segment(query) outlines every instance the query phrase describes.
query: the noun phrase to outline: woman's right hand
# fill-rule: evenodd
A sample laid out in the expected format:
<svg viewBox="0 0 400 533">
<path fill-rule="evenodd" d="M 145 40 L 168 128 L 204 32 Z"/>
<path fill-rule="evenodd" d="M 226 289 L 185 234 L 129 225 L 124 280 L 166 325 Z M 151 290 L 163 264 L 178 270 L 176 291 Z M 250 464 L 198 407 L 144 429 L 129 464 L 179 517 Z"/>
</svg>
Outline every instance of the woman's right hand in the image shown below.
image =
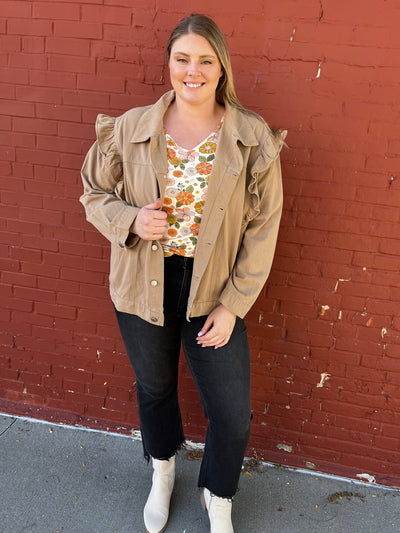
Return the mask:
<svg viewBox="0 0 400 533">
<path fill-rule="evenodd" d="M 130 232 L 138 235 L 141 239 L 148 240 L 157 240 L 161 239 L 167 227 L 167 213 L 161 210 L 162 203 L 160 197 L 156 202 L 147 205 L 141 208 L 133 223 L 130 228 Z"/>
</svg>

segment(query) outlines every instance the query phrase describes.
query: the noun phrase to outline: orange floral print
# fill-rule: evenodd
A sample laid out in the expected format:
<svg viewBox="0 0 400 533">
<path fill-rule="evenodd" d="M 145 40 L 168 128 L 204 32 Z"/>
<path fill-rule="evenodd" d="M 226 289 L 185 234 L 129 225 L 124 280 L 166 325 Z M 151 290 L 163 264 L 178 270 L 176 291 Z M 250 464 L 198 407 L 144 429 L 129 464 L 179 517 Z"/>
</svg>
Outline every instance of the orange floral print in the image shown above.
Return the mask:
<svg viewBox="0 0 400 533">
<path fill-rule="evenodd" d="M 209 163 L 205 162 L 201 162 L 197 165 L 196 166 L 196 170 L 197 170 L 199 174 L 205 175 L 209 175 L 210 174 L 212 169 L 212 165 Z"/>
<path fill-rule="evenodd" d="M 181 248 L 176 248 L 175 254 L 177 254 L 181 256 L 186 256 L 187 254 L 185 249 Z"/>
<path fill-rule="evenodd" d="M 167 153 L 168 159 L 172 159 L 175 158 L 176 154 L 175 150 L 169 147 L 167 149 Z"/>
<path fill-rule="evenodd" d="M 172 215 L 174 210 L 172 206 L 170 207 L 168 207 L 164 205 L 162 208 L 163 211 L 167 213 L 167 215 Z"/>
<path fill-rule="evenodd" d="M 185 191 L 183 191 L 179 193 L 176 198 L 177 202 L 178 202 L 183 205 L 190 205 L 194 200 L 194 196 L 192 193 Z"/>
<path fill-rule="evenodd" d="M 191 231 L 194 236 L 197 236 L 199 232 L 200 225 L 199 223 L 195 223 L 191 225 L 190 228 Z"/>
<path fill-rule="evenodd" d="M 165 257 L 175 254 L 186 257 L 194 257 L 202 217 L 205 205 L 209 181 L 213 166 L 218 139 L 223 120 L 221 120 L 220 124 L 209 136 L 193 149 L 187 150 L 177 145 L 170 135 L 166 132 L 168 171 L 165 181 L 165 195 L 162 208 L 167 214 L 167 230 L 160 242 L 163 248 Z"/>
</svg>

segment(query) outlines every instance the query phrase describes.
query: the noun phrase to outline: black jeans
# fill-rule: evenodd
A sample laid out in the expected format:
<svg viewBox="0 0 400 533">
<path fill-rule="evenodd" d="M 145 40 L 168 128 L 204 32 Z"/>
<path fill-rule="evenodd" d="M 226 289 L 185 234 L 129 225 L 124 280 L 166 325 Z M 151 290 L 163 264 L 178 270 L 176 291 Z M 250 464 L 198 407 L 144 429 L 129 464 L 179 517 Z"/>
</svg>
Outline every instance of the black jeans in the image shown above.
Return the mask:
<svg viewBox="0 0 400 533">
<path fill-rule="evenodd" d="M 173 256 L 165 259 L 164 296 L 165 325 L 161 327 L 151 324 L 134 315 L 116 311 L 119 326 L 136 379 L 139 414 L 145 456 L 163 459 L 171 457 L 184 441 L 184 436 L 177 393 L 179 353 L 182 342 L 187 362 L 200 396 L 200 400 L 209 423 L 207 431 L 204 455 L 201 463 L 198 486 L 207 488 L 217 496 L 231 498 L 236 492 L 243 460 L 249 437 L 251 419 L 249 350 L 246 327 L 243 320 L 238 317 L 228 344 L 218 349 L 205 347 L 197 344 L 196 337 L 206 320 L 206 316 L 191 318 L 190 323 L 185 318 L 192 271 L 193 259 Z"/>
</svg>

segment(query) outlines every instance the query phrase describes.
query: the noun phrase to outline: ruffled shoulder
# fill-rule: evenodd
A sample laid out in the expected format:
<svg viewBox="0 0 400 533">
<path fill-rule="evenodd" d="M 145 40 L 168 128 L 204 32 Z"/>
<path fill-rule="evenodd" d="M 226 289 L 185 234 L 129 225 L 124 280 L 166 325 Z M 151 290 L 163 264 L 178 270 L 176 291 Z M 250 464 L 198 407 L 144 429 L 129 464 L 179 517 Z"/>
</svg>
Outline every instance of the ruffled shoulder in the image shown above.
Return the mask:
<svg viewBox="0 0 400 533">
<path fill-rule="evenodd" d="M 103 114 L 99 114 L 97 118 L 95 127 L 96 131 L 97 139 L 98 152 L 100 156 L 100 164 L 103 171 L 108 173 L 117 181 L 119 181 L 122 175 L 122 161 L 121 154 L 116 141 L 116 128 L 119 120 Z"/>
<path fill-rule="evenodd" d="M 103 155 L 109 155 L 113 153 L 117 153 L 118 151 L 117 145 L 115 139 L 115 129 L 116 119 L 107 115 L 103 114 L 98 114 L 95 127 L 98 145 Z"/>
<path fill-rule="evenodd" d="M 278 158 L 283 146 L 285 145 L 285 139 L 287 135 L 287 130 L 270 130 L 269 134 L 261 145 L 257 159 L 253 167 L 253 173 L 260 173 L 266 170 L 272 161 L 274 161 Z"/>
<path fill-rule="evenodd" d="M 248 191 L 250 195 L 250 210 L 248 214 L 248 219 L 251 220 L 260 214 L 260 195 L 262 194 L 259 188 L 259 176 L 266 171 L 273 161 L 277 160 L 282 149 L 285 144 L 285 139 L 287 135 L 287 130 L 282 130 L 272 131 L 272 129 L 265 141 L 261 146 L 256 160 L 251 170 L 250 181 L 248 185 Z"/>
</svg>

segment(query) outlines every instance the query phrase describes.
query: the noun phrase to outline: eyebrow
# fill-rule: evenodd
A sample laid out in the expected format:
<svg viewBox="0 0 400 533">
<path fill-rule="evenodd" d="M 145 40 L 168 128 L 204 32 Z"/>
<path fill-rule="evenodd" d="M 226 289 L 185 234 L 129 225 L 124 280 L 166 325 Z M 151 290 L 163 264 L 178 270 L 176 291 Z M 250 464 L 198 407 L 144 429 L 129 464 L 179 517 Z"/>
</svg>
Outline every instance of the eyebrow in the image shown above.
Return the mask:
<svg viewBox="0 0 400 533">
<path fill-rule="evenodd" d="M 211 58 L 216 59 L 216 56 L 209 54 L 204 55 L 198 56 L 201 58 Z M 190 57 L 190 55 L 184 52 L 180 52 L 178 51 L 174 53 L 174 57 L 176 55 L 182 55 L 188 57 Z"/>
</svg>

